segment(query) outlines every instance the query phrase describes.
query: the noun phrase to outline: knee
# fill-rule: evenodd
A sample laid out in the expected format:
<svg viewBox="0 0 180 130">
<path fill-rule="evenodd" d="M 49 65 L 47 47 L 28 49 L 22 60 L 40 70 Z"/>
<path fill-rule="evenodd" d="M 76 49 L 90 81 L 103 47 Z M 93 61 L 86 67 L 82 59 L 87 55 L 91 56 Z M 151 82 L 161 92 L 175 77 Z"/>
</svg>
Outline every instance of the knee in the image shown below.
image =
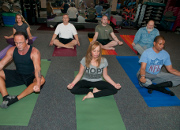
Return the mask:
<svg viewBox="0 0 180 130">
<path fill-rule="evenodd" d="M 76 94 L 77 93 L 77 89 L 73 87 L 74 88 L 70 89 L 70 91 L 72 94 Z"/>
<path fill-rule="evenodd" d="M 45 83 L 45 79 L 42 75 L 41 80 L 41 85 Z"/>
<path fill-rule="evenodd" d="M 114 41 L 111 42 L 115 45 L 118 45 L 118 42 Z"/>
<path fill-rule="evenodd" d="M 116 88 L 112 90 L 113 94 L 113 95 L 117 93 L 118 92 L 118 88 L 117 90 Z"/>
<path fill-rule="evenodd" d="M 75 46 L 76 44 L 77 46 L 78 42 L 77 40 L 73 40 Z"/>
</svg>

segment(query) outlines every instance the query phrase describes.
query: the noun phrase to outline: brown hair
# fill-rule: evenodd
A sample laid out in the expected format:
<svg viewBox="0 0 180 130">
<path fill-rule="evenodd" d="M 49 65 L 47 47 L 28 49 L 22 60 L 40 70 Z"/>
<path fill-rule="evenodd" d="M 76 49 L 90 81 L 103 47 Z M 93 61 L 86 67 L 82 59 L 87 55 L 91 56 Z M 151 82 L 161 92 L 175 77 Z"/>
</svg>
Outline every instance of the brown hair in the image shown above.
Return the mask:
<svg viewBox="0 0 180 130">
<path fill-rule="evenodd" d="M 17 16 L 20 16 L 23 23 L 26 23 L 28 26 L 29 28 L 30 26 L 21 14 L 16 14 L 15 21 L 17 24 Z"/>
<path fill-rule="evenodd" d="M 92 59 L 92 52 L 95 48 L 99 46 L 100 48 L 100 52 L 99 56 L 97 60 L 98 66 L 98 68 L 101 62 L 101 60 L 102 56 L 101 58 L 102 54 L 102 49 L 100 43 L 98 41 L 94 41 L 96 42 L 91 43 L 88 48 L 86 55 L 86 67 L 89 67 L 90 63 Z"/>
</svg>

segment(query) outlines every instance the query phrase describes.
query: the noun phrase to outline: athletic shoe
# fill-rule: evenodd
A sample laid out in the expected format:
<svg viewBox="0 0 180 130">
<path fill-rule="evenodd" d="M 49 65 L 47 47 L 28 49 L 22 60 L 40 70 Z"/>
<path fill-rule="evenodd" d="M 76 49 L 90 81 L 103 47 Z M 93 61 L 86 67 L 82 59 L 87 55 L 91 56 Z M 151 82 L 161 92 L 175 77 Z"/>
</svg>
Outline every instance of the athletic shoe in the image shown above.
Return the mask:
<svg viewBox="0 0 180 130">
<path fill-rule="evenodd" d="M 15 98 L 16 100 L 16 96 L 12 96 L 11 95 L 7 96 L 7 97 L 2 103 L 0 106 L 2 108 L 8 108 L 8 106 L 16 102 Z"/>
</svg>

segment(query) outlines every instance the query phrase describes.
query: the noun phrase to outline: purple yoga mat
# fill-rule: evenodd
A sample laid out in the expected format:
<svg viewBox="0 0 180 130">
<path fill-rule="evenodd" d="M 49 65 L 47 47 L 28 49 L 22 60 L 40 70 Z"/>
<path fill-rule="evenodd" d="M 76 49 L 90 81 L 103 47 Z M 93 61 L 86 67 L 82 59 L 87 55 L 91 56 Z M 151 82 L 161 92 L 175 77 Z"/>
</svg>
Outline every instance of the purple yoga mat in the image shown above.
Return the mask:
<svg viewBox="0 0 180 130">
<path fill-rule="evenodd" d="M 11 47 L 12 47 L 12 45 L 8 45 L 7 47 L 3 49 L 0 53 L 0 59 L 2 59 L 6 54 L 7 50 Z"/>
<path fill-rule="evenodd" d="M 54 50 L 52 57 L 53 56 L 77 56 L 76 47 L 75 45 L 74 48 L 74 49 L 60 48 L 55 47 Z"/>
<path fill-rule="evenodd" d="M 34 43 L 34 41 L 35 41 L 37 37 L 35 36 L 34 35 L 32 39 Z"/>
</svg>

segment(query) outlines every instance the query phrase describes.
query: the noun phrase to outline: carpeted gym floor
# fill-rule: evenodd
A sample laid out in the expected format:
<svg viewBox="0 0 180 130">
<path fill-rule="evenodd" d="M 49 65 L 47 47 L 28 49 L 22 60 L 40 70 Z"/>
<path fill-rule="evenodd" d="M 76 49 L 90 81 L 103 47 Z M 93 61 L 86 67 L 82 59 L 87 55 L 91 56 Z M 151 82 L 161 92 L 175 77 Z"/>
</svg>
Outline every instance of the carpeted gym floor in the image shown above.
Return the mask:
<svg viewBox="0 0 180 130">
<path fill-rule="evenodd" d="M 70 93 L 66 88 L 67 85 L 73 81 L 74 77 L 74 71 L 78 71 L 79 67 L 79 63 L 81 59 L 85 56 L 89 43 L 88 39 L 87 32 L 78 31 L 79 38 L 81 46 L 77 48 L 77 57 L 52 57 L 54 47 L 49 47 L 49 43 L 51 39 L 54 32 L 52 31 L 45 31 L 37 30 L 41 25 L 31 25 L 31 31 L 32 35 L 37 37 L 33 45 L 34 47 L 38 48 L 41 53 L 41 59 L 50 59 L 51 63 L 46 76 L 46 82 L 43 89 L 41 91 L 32 114 L 30 121 L 28 126 L 0 126 L 1 130 L 5 129 L 12 130 L 20 129 L 25 130 L 29 129 L 34 130 L 38 129 L 65 130 L 76 130 L 76 119 L 75 100 L 75 96 Z M 118 107 L 120 113 L 127 130 L 180 130 L 180 106 L 162 107 L 148 107 L 144 100 L 121 66 L 116 59 L 116 56 L 111 55 L 109 56 L 103 56 L 107 58 L 109 64 L 108 68 L 108 72 L 111 77 L 115 82 L 119 82 L 122 86 L 122 88 L 114 97 Z M 164 36 L 166 40 L 165 48 L 170 54 L 172 63 L 174 68 L 180 71 L 180 45 L 179 43 L 180 39 L 180 35 L 176 34 L 172 32 L 167 32 L 167 33 L 163 31 L 159 33 Z M 12 27 L 0 27 L 0 51 L 4 49 L 8 45 L 3 37 L 6 35 L 12 35 Z M 117 46 L 116 49 L 118 56 L 137 56 L 129 47 L 125 42 L 123 46 Z M 119 35 L 134 35 L 138 30 L 122 29 L 115 35 L 121 40 L 122 40 Z M 180 86 L 172 88 L 171 89 L 180 100 Z M 12 63 L 5 67 L 11 69 L 15 68 L 14 64 Z M 92 98 L 87 100 L 93 100 Z"/>
</svg>

